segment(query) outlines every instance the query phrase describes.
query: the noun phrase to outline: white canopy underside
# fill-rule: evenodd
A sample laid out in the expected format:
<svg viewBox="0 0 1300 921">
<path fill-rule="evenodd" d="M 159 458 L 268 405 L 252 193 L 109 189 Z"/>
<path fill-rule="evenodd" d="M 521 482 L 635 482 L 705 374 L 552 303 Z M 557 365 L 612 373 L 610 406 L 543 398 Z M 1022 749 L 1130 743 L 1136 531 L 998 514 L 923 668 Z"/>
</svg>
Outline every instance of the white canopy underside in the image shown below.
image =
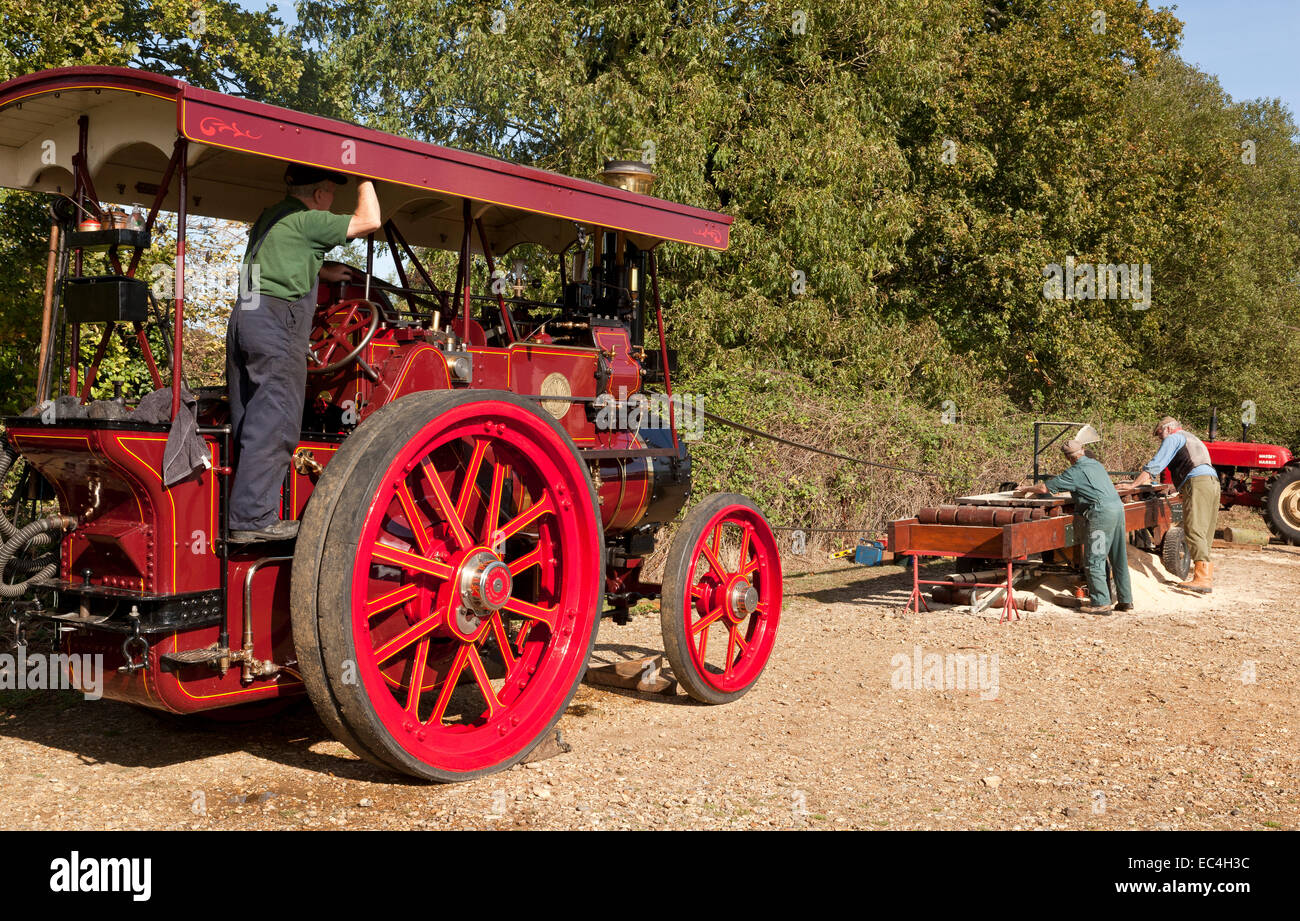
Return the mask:
<svg viewBox="0 0 1300 921">
<path fill-rule="evenodd" d="M 87 89 L 33 97 L 7 108 L 0 120 L 0 187 L 69 195 L 74 191 L 73 158 L 78 149 L 78 117 L 88 115 L 87 162 L 95 190 L 104 203 L 151 206 L 178 137 L 175 101 L 133 92 Z M 264 208 L 283 197 L 285 161 L 190 140 L 188 150 L 188 213 L 251 223 Z M 452 196 L 441 197 L 429 190 L 382 181 L 375 183 L 383 217 L 392 220 L 409 244 L 458 251 L 463 231 L 463 198 Z M 502 254 L 521 242 L 537 243 L 559 253 L 577 237 L 575 224 L 547 215 L 471 200 L 471 215 L 481 219 L 495 253 Z M 334 211 L 347 214 L 355 208 L 355 182 L 351 179 L 336 192 Z M 162 209 L 178 211 L 178 178 L 174 176 Z M 653 247 L 658 240 L 629 233 L 629 238 L 644 248 Z M 472 234 L 472 249 L 482 251 L 476 234 Z"/>
</svg>

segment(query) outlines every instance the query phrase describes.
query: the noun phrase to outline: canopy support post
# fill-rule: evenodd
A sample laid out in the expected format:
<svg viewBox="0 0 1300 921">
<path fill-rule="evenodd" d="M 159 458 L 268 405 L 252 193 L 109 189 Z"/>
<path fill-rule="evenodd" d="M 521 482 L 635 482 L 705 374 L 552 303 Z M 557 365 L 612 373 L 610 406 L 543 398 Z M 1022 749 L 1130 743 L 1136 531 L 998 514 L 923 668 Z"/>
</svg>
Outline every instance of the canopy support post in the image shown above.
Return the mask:
<svg viewBox="0 0 1300 921">
<path fill-rule="evenodd" d="M 180 410 L 182 376 L 181 372 L 184 312 L 186 233 L 188 187 L 187 142 L 184 138 L 177 139 L 178 168 L 178 196 L 179 194 L 175 280 L 174 325 L 173 334 L 171 419 L 175 419 Z"/>
<path fill-rule="evenodd" d="M 80 213 L 86 213 L 88 176 L 83 168 L 88 146 L 88 116 L 83 115 L 78 118 L 78 150 L 73 159 L 74 187 L 73 199 Z M 73 323 L 69 340 L 69 376 L 68 395 L 78 394 L 78 372 L 80 357 L 80 325 Z M 81 277 L 83 269 L 83 251 L 77 248 L 74 260 L 74 276 Z M 98 202 L 92 203 L 97 215 L 99 213 Z"/>
<path fill-rule="evenodd" d="M 58 220 L 51 220 L 46 276 L 43 297 L 42 324 L 39 357 L 38 379 L 36 400 L 38 404 L 44 401 L 49 386 L 51 338 L 54 332 L 54 302 L 55 288 L 64 267 L 62 257 L 63 241 L 61 235 L 62 229 Z"/>
<path fill-rule="evenodd" d="M 476 219 L 474 221 L 485 256 L 489 279 L 495 275 L 495 265 L 493 255 L 481 219 Z M 502 290 L 497 290 L 498 305 L 508 343 L 516 341 L 512 320 Z"/>
<path fill-rule="evenodd" d="M 460 287 L 460 310 L 463 327 L 468 331 L 468 324 L 471 314 L 471 229 L 472 222 L 470 200 L 463 199 L 463 234 L 459 269 Z"/>
<path fill-rule="evenodd" d="M 675 420 L 675 411 L 668 358 L 668 353 L 659 289 L 656 252 L 652 249 L 649 253 L 649 265 L 660 344 L 660 353 L 665 385 L 665 390 L 668 400 L 670 430 L 672 434 L 674 449 L 680 452 L 677 428 Z"/>
</svg>

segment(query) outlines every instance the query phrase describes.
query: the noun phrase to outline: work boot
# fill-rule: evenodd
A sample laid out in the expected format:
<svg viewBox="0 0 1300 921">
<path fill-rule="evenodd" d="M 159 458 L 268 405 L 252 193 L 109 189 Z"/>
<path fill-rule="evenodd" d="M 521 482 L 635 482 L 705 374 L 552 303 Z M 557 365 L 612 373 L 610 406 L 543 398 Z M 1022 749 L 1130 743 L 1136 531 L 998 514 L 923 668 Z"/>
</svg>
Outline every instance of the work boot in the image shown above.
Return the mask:
<svg viewBox="0 0 1300 921">
<path fill-rule="evenodd" d="M 233 544 L 244 544 L 288 540 L 295 538 L 299 527 L 299 521 L 278 521 L 273 524 L 264 528 L 256 530 L 230 530 L 229 535 L 229 541 Z"/>
<path fill-rule="evenodd" d="M 1120 612 L 1130 612 L 1134 611 L 1134 604 L 1131 602 L 1120 602 L 1115 607 L 1115 611 Z"/>
<path fill-rule="evenodd" d="M 1086 614 L 1101 615 L 1109 615 L 1115 608 L 1115 604 L 1099 605 L 1093 605 L 1090 603 L 1086 603 L 1080 606 L 1080 611 Z"/>
<path fill-rule="evenodd" d="M 1211 570 L 1209 561 L 1195 561 L 1193 578 L 1179 584 L 1179 588 L 1202 594 L 1207 594 L 1212 591 Z"/>
</svg>

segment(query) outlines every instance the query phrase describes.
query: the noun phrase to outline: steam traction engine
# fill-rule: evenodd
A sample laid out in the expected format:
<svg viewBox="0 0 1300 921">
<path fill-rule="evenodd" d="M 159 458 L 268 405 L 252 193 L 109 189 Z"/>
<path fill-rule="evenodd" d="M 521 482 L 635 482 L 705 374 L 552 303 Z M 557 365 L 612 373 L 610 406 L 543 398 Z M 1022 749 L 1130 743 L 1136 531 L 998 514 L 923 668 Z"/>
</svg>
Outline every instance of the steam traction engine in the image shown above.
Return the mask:
<svg viewBox="0 0 1300 921">
<path fill-rule="evenodd" d="M 644 195 L 649 178 L 639 164 L 613 164 L 601 185 L 206 91 L 140 71 L 69 67 L 0 85 L 0 184 L 56 197 L 38 405 L 6 420 L 0 463 L 21 494 L 51 499 L 20 522 L 4 519 L 0 600 L 16 624 L 53 623 L 63 651 L 104 655 L 108 697 L 181 714 L 228 708 L 250 717 L 306 692 L 326 725 L 355 753 L 382 766 L 438 781 L 465 779 L 504 768 L 526 755 L 558 721 L 584 674 L 602 613 L 624 621 L 636 600 L 659 597 L 666 654 L 683 689 L 700 701 L 723 704 L 753 687 L 771 654 L 781 613 L 781 569 L 773 533 L 755 503 L 738 495 L 711 494 L 684 516 L 669 549 L 661 586 L 641 577 L 658 528 L 676 518 L 690 492 L 690 459 L 678 427 L 637 427 L 647 384 L 662 394 L 672 423 L 683 407 L 671 397 L 671 354 L 663 337 L 655 251 L 662 241 L 725 249 L 730 218 Z M 302 436 L 282 491 L 282 517 L 302 521 L 296 542 L 238 547 L 225 539 L 225 496 L 233 462 L 224 389 L 182 386 L 187 214 L 247 221 L 282 194 L 285 162 L 308 163 L 375 179 L 385 220 L 381 240 L 367 239 L 363 281 L 322 288 L 308 357 L 309 381 Z M 137 346 L 156 388 L 137 402 L 91 399 L 106 341 L 116 334 Z M 521 243 L 553 254 L 563 297 L 543 303 L 507 286 L 494 260 Z M 175 298 L 160 306 L 137 274 L 161 208 L 178 213 Z M 418 257 L 418 246 L 457 252 L 456 278 L 441 288 Z M 148 206 L 147 217 L 130 226 L 103 211 L 100 200 Z M 388 248 L 399 282 L 372 277 L 377 241 Z M 161 332 L 170 334 L 170 368 L 152 352 Z M 94 251 L 106 253 L 107 275 L 84 272 Z M 98 334 L 92 361 L 81 360 L 81 337 Z M 351 184 L 340 189 L 336 209 L 350 209 Z"/>
</svg>

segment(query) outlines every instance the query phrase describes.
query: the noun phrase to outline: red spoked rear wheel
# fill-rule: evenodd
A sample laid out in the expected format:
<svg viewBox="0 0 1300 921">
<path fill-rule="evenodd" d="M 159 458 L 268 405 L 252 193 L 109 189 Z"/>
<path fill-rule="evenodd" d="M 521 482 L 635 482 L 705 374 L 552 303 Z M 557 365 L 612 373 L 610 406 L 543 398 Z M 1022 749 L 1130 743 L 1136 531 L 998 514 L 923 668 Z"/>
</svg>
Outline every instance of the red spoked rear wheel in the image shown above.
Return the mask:
<svg viewBox="0 0 1300 921">
<path fill-rule="evenodd" d="M 322 682 L 307 679 L 312 656 L 300 656 L 313 702 L 347 730 L 338 734 L 345 744 L 359 743 L 362 754 L 418 776 L 444 781 L 466 779 L 510 766 L 524 756 L 558 720 L 584 673 L 598 624 L 603 576 L 602 536 L 594 491 L 569 437 L 533 404 L 507 393 L 420 393 L 401 399 L 366 421 L 384 428 L 361 443 L 359 457 L 338 455 L 327 468 L 321 482 L 338 466 L 347 480 L 330 511 L 317 573 L 316 624 Z"/>
<path fill-rule="evenodd" d="M 682 687 L 695 699 L 714 705 L 741 697 L 755 684 L 764 669 L 774 646 L 780 617 L 782 582 L 779 552 L 770 526 L 753 501 L 736 494 L 712 494 L 687 515 L 670 544 L 662 588 L 661 622 L 666 654 Z"/>
</svg>

